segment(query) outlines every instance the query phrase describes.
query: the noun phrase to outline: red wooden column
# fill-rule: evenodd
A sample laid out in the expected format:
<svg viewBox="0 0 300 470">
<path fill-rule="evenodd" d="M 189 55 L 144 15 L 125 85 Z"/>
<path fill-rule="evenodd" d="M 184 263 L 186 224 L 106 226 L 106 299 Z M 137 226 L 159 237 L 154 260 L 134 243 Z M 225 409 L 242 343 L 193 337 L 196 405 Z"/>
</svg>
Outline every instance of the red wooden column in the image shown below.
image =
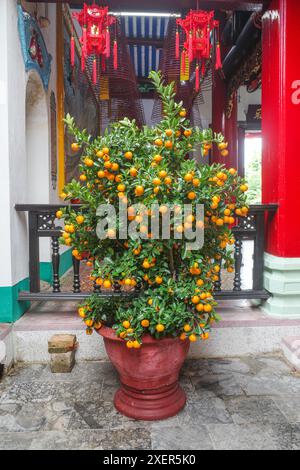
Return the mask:
<svg viewBox="0 0 300 470">
<path fill-rule="evenodd" d="M 290 257 L 300 257 L 300 219 L 298 206 L 300 199 L 300 158 L 299 154 L 300 114 L 300 102 L 299 98 L 300 80 L 300 62 L 299 58 L 300 42 L 299 26 L 300 10 L 300 0 L 273 0 L 263 18 L 263 66 L 262 89 L 262 124 L 263 146 L 262 191 L 263 202 L 278 202 L 280 206 L 274 221 L 270 224 L 268 232 L 267 252 L 277 256 Z"/>
<path fill-rule="evenodd" d="M 212 128 L 214 132 L 221 132 L 224 136 L 229 145 L 228 144 L 229 155 L 223 158 L 215 147 L 212 156 L 212 162 L 223 163 L 229 168 L 232 167 L 237 168 L 238 162 L 238 139 L 237 116 L 237 97 L 235 92 L 233 103 L 233 107 L 230 119 L 227 119 L 225 114 L 227 89 L 226 83 L 222 81 L 217 73 L 215 73 L 214 80 L 214 84 L 212 90 Z"/>
<path fill-rule="evenodd" d="M 265 310 L 273 315 L 285 315 L 300 317 L 300 218 L 299 214 L 300 174 L 299 140 L 300 136 L 300 63 L 299 59 L 300 41 L 299 29 L 300 7 L 300 0 L 272 0 L 263 18 L 263 65 L 262 88 L 262 129 L 263 145 L 262 168 L 262 196 L 263 202 L 279 202 L 279 208 L 275 217 L 268 223 L 265 262 L 265 286 L 273 295 L 265 305 Z"/>
</svg>

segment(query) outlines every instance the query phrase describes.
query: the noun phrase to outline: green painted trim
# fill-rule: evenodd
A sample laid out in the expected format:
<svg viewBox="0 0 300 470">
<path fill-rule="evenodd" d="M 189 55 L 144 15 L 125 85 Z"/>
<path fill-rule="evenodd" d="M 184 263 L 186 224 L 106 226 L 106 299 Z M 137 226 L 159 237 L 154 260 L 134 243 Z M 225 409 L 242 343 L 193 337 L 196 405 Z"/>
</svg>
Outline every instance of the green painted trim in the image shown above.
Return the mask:
<svg viewBox="0 0 300 470">
<path fill-rule="evenodd" d="M 24 290 L 29 290 L 29 277 L 12 286 L 4 287 L 0 287 L 0 323 L 4 323 L 6 322 L 10 323 L 15 321 L 20 318 L 23 313 L 30 307 L 30 302 L 22 302 L 18 301 L 18 295 L 19 291 Z"/>
<path fill-rule="evenodd" d="M 62 276 L 72 265 L 72 249 L 69 249 L 60 255 L 60 260 L 59 275 Z M 52 268 L 52 263 L 50 262 L 40 262 L 40 279 L 49 283 L 52 284 L 53 279 Z"/>
</svg>

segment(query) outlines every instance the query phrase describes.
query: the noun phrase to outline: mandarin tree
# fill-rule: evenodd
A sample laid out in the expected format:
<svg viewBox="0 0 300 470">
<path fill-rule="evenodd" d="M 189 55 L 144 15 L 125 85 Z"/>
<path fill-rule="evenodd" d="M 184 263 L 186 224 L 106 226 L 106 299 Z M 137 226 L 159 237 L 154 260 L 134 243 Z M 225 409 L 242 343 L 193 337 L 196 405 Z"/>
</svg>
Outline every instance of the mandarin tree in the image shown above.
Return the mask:
<svg viewBox="0 0 300 470">
<path fill-rule="evenodd" d="M 212 322 L 218 319 L 213 293 L 221 264 L 231 272 L 233 268 L 232 251 L 229 246 L 235 242 L 230 229 L 237 217 L 247 216 L 248 209 L 246 198 L 247 185 L 237 174 L 235 168 L 227 169 L 219 164 L 200 164 L 192 157 L 196 143 L 200 144 L 204 157 L 215 144 L 224 155 L 228 153 L 227 144 L 221 134 L 215 134 L 210 130 L 192 128 L 182 104 L 175 101 L 174 83 L 165 85 L 160 74 L 152 72 L 151 78 L 162 101 L 163 117 L 158 126 L 138 128 L 135 122 L 126 118 L 114 124 L 101 136 L 93 140 L 87 133 L 76 128 L 73 118 L 67 116 L 65 120 L 75 144 L 84 150 L 81 160 L 79 181 L 74 180 L 64 188 L 63 198 L 67 200 L 75 198 L 81 201 L 80 210 L 70 207 L 62 208 L 57 215 L 66 222 L 60 242 L 73 247 L 73 255 L 79 259 L 85 259 L 92 268 L 91 277 L 102 291 L 107 291 L 107 298 L 94 294 L 80 306 L 79 313 L 86 325 L 88 335 L 104 323 L 115 328 L 117 335 L 124 339 L 128 347 L 137 348 L 141 346 L 144 334 L 148 333 L 157 338 L 171 336 L 196 341 L 199 337 L 207 340 Z M 97 237 L 97 225 L 99 221 L 99 206 L 110 203 L 116 208 L 116 225 L 107 229 L 105 239 Z M 120 211 L 122 207 L 126 208 L 126 217 L 138 225 L 141 237 L 137 238 L 129 236 L 125 239 L 118 237 L 122 227 Z M 170 218 L 170 239 L 156 238 L 149 228 L 154 219 L 162 229 L 164 217 L 170 206 L 174 209 Z M 188 249 L 185 233 L 187 229 L 194 230 L 196 223 L 204 229 L 204 245 L 196 250 Z M 110 289 L 116 285 L 130 293 L 137 285 L 140 289 L 137 296 L 109 297 Z M 197 220 L 193 212 L 198 203 L 204 206 L 204 220 Z M 190 204 L 192 212 L 178 221 L 184 204 Z M 153 204 L 159 204 L 158 213 L 153 210 Z"/>
</svg>

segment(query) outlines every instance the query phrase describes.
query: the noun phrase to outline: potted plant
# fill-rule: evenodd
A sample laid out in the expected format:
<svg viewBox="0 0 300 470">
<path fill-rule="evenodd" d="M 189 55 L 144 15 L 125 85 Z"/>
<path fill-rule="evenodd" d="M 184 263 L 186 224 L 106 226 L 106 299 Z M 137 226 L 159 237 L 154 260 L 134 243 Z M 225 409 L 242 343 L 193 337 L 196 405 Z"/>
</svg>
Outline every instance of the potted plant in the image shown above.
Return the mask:
<svg viewBox="0 0 300 470">
<path fill-rule="evenodd" d="M 214 284 L 218 279 L 221 263 L 228 271 L 234 271 L 230 246 L 235 242 L 230 229 L 237 217 L 247 216 L 248 210 L 245 193 L 247 186 L 238 176 L 235 168 L 228 169 L 218 164 L 200 164 L 191 157 L 195 144 L 200 144 L 204 157 L 215 144 L 224 155 L 229 154 L 222 135 L 197 128 L 192 128 L 181 103 L 175 103 L 174 84 L 164 85 L 160 74 L 152 72 L 151 78 L 162 101 L 163 117 L 158 126 L 138 128 L 134 122 L 126 119 L 111 125 L 110 130 L 93 140 L 87 133 L 76 128 L 73 118 L 67 115 L 66 122 L 76 144 L 84 149 L 80 165 L 80 177 L 66 186 L 63 196 L 66 200 L 79 199 L 82 204 L 79 209 L 70 206 L 59 211 L 58 217 L 64 217 L 65 225 L 60 242 L 73 247 L 73 256 L 79 259 L 85 258 L 92 267 L 91 278 L 99 288 L 100 293 L 93 295 L 80 305 L 78 312 L 85 322 L 87 335 L 95 330 L 103 337 L 108 355 L 120 374 L 121 386 L 115 396 L 115 407 L 124 414 L 137 419 L 162 419 L 176 414 L 185 405 L 185 395 L 178 383 L 178 374 L 192 342 L 208 339 L 211 325 L 219 319 L 215 310 L 216 304 L 213 297 Z M 187 230 L 201 232 L 204 237 L 203 246 L 192 250 L 186 237 Z M 108 204 L 115 208 L 115 214 L 106 220 L 105 237 L 99 237 L 99 226 L 104 227 L 100 208 Z M 124 226 L 124 209 L 126 222 L 138 228 L 139 237 L 119 236 Z M 160 231 L 167 226 L 167 213 L 169 218 L 170 237 L 154 236 L 150 223 L 155 222 Z M 195 212 L 199 205 L 205 210 L 203 219 L 196 218 Z M 189 209 L 188 215 L 181 210 L 184 205 Z"/>
</svg>

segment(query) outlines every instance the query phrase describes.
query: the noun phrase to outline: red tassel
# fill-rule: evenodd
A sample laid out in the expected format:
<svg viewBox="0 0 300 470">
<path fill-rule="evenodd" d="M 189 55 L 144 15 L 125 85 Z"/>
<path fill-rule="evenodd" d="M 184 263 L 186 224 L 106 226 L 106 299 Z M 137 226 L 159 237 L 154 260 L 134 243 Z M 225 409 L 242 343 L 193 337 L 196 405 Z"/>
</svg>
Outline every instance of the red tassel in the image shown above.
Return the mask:
<svg viewBox="0 0 300 470">
<path fill-rule="evenodd" d="M 198 92 L 200 89 L 200 80 L 199 67 L 197 64 L 195 71 L 195 90 Z"/>
<path fill-rule="evenodd" d="M 192 62 L 193 60 L 193 37 L 191 32 L 189 33 L 188 50 L 188 54 L 189 62 Z"/>
<path fill-rule="evenodd" d="M 205 62 L 203 59 L 202 63 L 201 70 L 202 79 L 203 78 L 205 74 L 206 64 L 205 66 Z"/>
<path fill-rule="evenodd" d="M 70 50 L 70 54 L 71 66 L 74 67 L 75 63 L 75 41 L 74 36 L 71 37 Z"/>
<path fill-rule="evenodd" d="M 83 43 L 82 47 L 84 55 L 85 57 L 87 53 L 87 29 L 85 25 L 83 28 Z"/>
<path fill-rule="evenodd" d="M 106 70 L 106 64 L 105 57 L 103 54 L 101 57 L 101 61 L 102 71 L 105 72 Z"/>
<path fill-rule="evenodd" d="M 114 54 L 113 59 L 113 63 L 115 71 L 118 67 L 118 54 L 117 41 L 114 41 L 113 54 Z"/>
<path fill-rule="evenodd" d="M 220 45 L 219 42 L 216 46 L 216 58 L 215 69 L 217 70 L 222 68 L 221 55 L 220 49 Z"/>
<path fill-rule="evenodd" d="M 108 59 L 110 56 L 110 33 L 109 28 L 106 29 L 105 44 L 106 44 L 105 49 L 105 54 Z"/>
<path fill-rule="evenodd" d="M 186 64 L 186 54 L 184 49 L 182 52 L 181 65 L 182 63 L 182 74 L 185 74 Z"/>
<path fill-rule="evenodd" d="M 82 48 L 81 61 L 81 69 L 83 73 L 85 69 L 85 58 L 84 53 Z"/>
<path fill-rule="evenodd" d="M 97 62 L 95 58 L 93 61 L 93 82 L 96 86 L 97 82 Z"/>
<path fill-rule="evenodd" d="M 179 59 L 180 51 L 180 40 L 179 31 L 176 31 L 176 36 L 175 53 L 176 59 Z"/>
</svg>

